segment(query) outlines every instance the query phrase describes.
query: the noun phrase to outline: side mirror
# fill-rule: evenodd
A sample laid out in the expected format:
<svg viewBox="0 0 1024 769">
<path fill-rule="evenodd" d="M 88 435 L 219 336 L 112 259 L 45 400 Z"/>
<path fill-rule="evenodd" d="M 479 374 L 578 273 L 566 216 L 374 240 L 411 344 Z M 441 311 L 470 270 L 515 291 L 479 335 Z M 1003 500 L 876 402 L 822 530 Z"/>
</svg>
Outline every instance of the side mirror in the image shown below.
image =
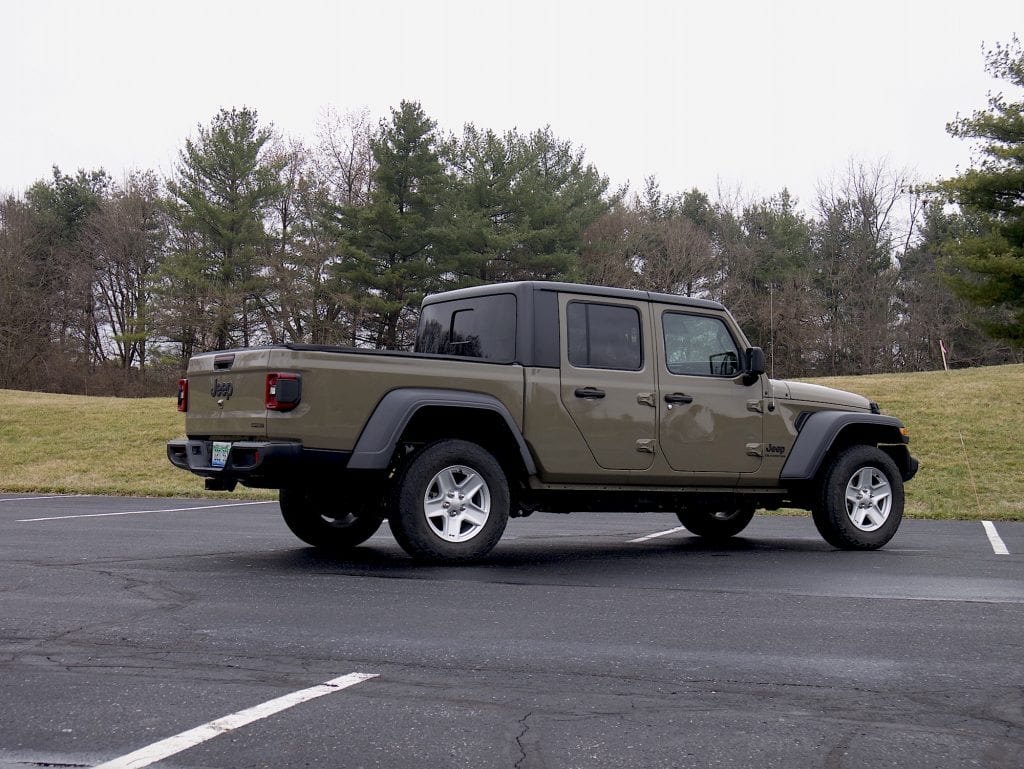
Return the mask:
<svg viewBox="0 0 1024 769">
<path fill-rule="evenodd" d="M 753 384 L 758 378 L 766 372 L 766 359 L 763 349 L 759 347 L 747 348 L 746 355 L 747 366 L 744 373 L 744 377 L 747 384 Z"/>
</svg>

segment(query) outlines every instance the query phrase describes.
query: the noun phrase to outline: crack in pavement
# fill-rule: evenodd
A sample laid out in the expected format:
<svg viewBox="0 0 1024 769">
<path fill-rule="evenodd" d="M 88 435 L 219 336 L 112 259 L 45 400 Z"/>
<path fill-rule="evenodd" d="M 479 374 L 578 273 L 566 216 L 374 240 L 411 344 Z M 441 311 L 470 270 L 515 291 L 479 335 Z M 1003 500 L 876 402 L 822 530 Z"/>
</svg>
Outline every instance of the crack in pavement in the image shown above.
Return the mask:
<svg viewBox="0 0 1024 769">
<path fill-rule="evenodd" d="M 521 729 L 515 740 L 517 746 L 520 754 L 518 759 L 514 762 L 514 769 L 521 769 L 528 757 L 527 749 L 523 741 L 530 729 L 530 727 L 527 721 L 533 714 L 532 710 L 517 722 Z"/>
</svg>

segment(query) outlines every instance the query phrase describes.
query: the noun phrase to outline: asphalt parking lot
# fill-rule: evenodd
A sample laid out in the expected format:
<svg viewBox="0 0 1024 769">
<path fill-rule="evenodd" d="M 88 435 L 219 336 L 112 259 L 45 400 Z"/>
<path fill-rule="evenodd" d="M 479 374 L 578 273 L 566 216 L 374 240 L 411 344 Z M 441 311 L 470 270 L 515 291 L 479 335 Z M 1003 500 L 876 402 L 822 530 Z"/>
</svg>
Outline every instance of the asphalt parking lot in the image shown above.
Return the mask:
<svg viewBox="0 0 1024 769">
<path fill-rule="evenodd" d="M 240 503 L 234 499 L 184 500 L 0 495 L 0 768 L 15 767 L 697 767 L 1015 767 L 1024 766 L 1024 524 L 909 520 L 885 550 L 867 553 L 837 552 L 820 540 L 809 518 L 758 516 L 740 538 L 714 547 L 679 530 L 674 515 L 622 514 L 538 515 L 510 522 L 505 538 L 484 563 L 458 567 L 417 566 L 398 547 L 385 528 L 345 558 L 328 558 L 291 537 L 273 503 Z"/>
</svg>

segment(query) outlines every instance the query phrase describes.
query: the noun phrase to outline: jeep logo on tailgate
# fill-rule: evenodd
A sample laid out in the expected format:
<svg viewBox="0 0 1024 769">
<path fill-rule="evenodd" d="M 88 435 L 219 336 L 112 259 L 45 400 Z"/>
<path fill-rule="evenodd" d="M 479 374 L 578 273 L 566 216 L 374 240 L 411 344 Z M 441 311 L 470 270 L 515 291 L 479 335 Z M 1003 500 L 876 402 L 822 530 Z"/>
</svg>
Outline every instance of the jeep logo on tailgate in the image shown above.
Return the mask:
<svg viewBox="0 0 1024 769">
<path fill-rule="evenodd" d="M 222 382 L 217 379 L 215 379 L 210 391 L 211 396 L 215 398 L 221 397 L 222 398 L 229 399 L 233 393 L 233 385 L 229 382 Z"/>
</svg>

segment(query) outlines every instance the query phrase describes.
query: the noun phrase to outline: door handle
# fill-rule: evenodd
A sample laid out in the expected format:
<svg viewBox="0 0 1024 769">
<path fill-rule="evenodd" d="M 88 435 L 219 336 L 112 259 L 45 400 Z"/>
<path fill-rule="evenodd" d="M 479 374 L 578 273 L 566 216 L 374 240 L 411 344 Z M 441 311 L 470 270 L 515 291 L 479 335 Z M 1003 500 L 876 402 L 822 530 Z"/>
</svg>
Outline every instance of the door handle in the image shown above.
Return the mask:
<svg viewBox="0 0 1024 769">
<path fill-rule="evenodd" d="M 664 396 L 665 402 L 671 404 L 688 404 L 693 402 L 693 397 L 682 393 L 671 393 Z"/>
<path fill-rule="evenodd" d="M 592 387 L 584 387 L 582 388 L 577 388 L 574 393 L 577 398 L 588 399 L 603 399 L 606 394 L 604 390 Z"/>
</svg>

